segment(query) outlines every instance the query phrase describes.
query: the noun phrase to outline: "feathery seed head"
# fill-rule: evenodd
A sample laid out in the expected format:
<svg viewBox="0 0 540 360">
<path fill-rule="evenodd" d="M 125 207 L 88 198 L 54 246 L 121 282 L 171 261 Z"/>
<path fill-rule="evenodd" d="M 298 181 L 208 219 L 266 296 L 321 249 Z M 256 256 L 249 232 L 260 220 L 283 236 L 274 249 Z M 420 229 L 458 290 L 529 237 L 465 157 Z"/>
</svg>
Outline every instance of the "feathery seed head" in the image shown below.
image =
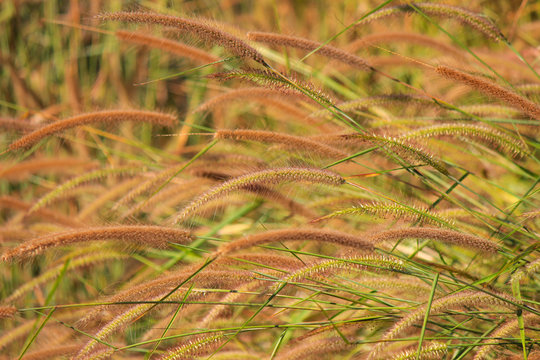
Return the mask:
<svg viewBox="0 0 540 360">
<path fill-rule="evenodd" d="M 440 65 L 435 68 L 436 73 L 445 78 L 462 83 L 491 97 L 496 98 L 520 110 L 534 119 L 539 120 L 540 118 L 540 106 L 524 97 L 493 82 L 478 76 L 471 75 L 462 71 L 451 68 L 447 66 Z"/>
<path fill-rule="evenodd" d="M 363 59 L 355 55 L 329 45 L 325 45 L 318 42 L 303 38 L 284 35 L 276 33 L 260 32 L 249 32 L 247 35 L 250 40 L 275 45 L 280 45 L 311 51 L 318 49 L 316 53 L 339 61 L 355 67 L 365 71 L 373 70 L 371 66 Z"/>
<path fill-rule="evenodd" d="M 176 218 L 176 223 L 186 219 L 207 203 L 215 199 L 225 196 L 231 192 L 251 186 L 256 185 L 275 185 L 284 182 L 303 182 L 336 186 L 344 184 L 345 180 L 340 176 L 332 172 L 323 170 L 306 168 L 278 168 L 259 171 L 247 174 L 227 181 L 211 189 L 193 201 L 184 208 Z"/>
<path fill-rule="evenodd" d="M 494 253 L 499 249 L 499 245 L 492 241 L 484 239 L 480 237 L 459 232 L 451 230 L 432 228 L 426 228 L 415 227 L 411 228 L 406 228 L 389 230 L 381 232 L 371 236 L 370 240 L 374 243 L 378 243 L 382 241 L 394 241 L 409 238 L 422 239 L 445 242 L 448 243 L 475 249 L 489 253 Z"/>
<path fill-rule="evenodd" d="M 167 246 L 169 242 L 174 243 L 188 243 L 192 239 L 188 231 L 179 229 L 156 226 L 134 226 L 125 225 L 121 226 L 117 226 L 90 228 L 59 233 L 48 235 L 27 241 L 12 249 L 6 250 L 2 256 L 2 261 L 9 261 L 13 259 L 21 259 L 37 255 L 52 247 L 64 246 L 82 242 L 109 240 L 119 240 L 124 242 L 162 248 Z"/>
<path fill-rule="evenodd" d="M 372 244 L 360 237 L 346 233 L 330 230 L 305 228 L 307 229 L 290 229 L 276 230 L 247 236 L 230 242 L 221 246 L 218 252 L 221 255 L 242 249 L 259 245 L 280 241 L 300 241 L 309 240 L 362 249 L 370 252 L 373 248 Z"/>
<path fill-rule="evenodd" d="M 506 41 L 505 37 L 493 22 L 484 15 L 475 13 L 463 8 L 446 4 L 426 3 L 411 3 L 393 6 L 389 7 L 385 7 L 375 12 L 357 24 L 359 26 L 379 19 L 404 13 L 416 13 L 417 9 L 428 15 L 451 18 L 468 25 L 481 32 L 490 38 L 496 41 L 501 40 Z"/>
<path fill-rule="evenodd" d="M 301 136 L 295 136 L 287 134 L 268 131 L 243 129 L 241 130 L 217 130 L 214 137 L 217 139 L 248 140 L 269 143 L 274 143 L 281 144 L 292 150 L 303 150 L 323 156 L 339 158 L 345 158 L 347 154 L 335 148 L 313 140 L 307 139 Z"/>
<path fill-rule="evenodd" d="M 277 91 L 283 91 L 284 95 L 292 91 L 299 95 L 303 95 L 306 100 L 327 105 L 331 105 L 335 102 L 329 96 L 309 82 L 299 79 L 295 74 L 287 75 L 266 69 L 258 69 L 249 68 L 242 70 L 235 70 L 227 72 L 210 74 L 208 77 L 218 79 L 222 81 L 233 79 L 238 79 L 251 82 L 271 89 Z"/>
<path fill-rule="evenodd" d="M 174 115 L 152 111 L 134 110 L 108 110 L 77 115 L 73 117 L 57 121 L 34 131 L 20 138 L 9 146 L 9 150 L 15 150 L 32 146 L 44 138 L 72 128 L 97 123 L 115 123 L 125 121 L 145 122 L 163 126 L 172 127 L 176 124 L 177 119 Z"/>
<path fill-rule="evenodd" d="M 0 319 L 3 319 L 12 318 L 17 311 L 17 308 L 13 306 L 0 306 Z"/>
<path fill-rule="evenodd" d="M 407 219 L 437 226 L 452 227 L 452 221 L 441 216 L 433 213 L 426 209 L 419 208 L 411 205 L 404 205 L 395 203 L 375 202 L 375 201 L 371 203 L 359 204 L 351 208 L 343 209 L 313 220 L 312 222 L 316 222 L 348 214 L 367 214 L 377 216 L 382 218 Z"/>
<path fill-rule="evenodd" d="M 361 257 L 351 257 L 336 259 L 323 260 L 299 269 L 286 276 L 280 280 L 280 283 L 284 282 L 288 283 L 301 281 L 301 280 L 311 276 L 325 276 L 335 271 L 355 269 L 362 270 L 379 270 L 400 271 L 404 271 L 403 262 L 400 260 L 394 259 L 389 257 L 369 254 Z M 273 286 L 277 288 L 279 283 Z"/>
<path fill-rule="evenodd" d="M 413 130 L 400 136 L 401 139 L 418 138 L 424 138 L 438 136 L 462 136 L 480 140 L 488 143 L 513 156 L 522 156 L 529 153 L 527 145 L 520 140 L 514 138 L 506 134 L 487 127 L 471 124 L 443 124 L 439 125 L 435 125 Z"/>
<path fill-rule="evenodd" d="M 190 33 L 197 36 L 201 39 L 213 44 L 221 45 L 232 53 L 242 58 L 250 58 L 263 65 L 268 66 L 259 52 L 239 38 L 231 34 L 198 20 L 184 18 L 168 15 L 146 12 L 124 12 L 104 13 L 96 17 L 101 20 L 110 20 L 117 21 L 159 25 L 171 27 L 183 32 Z"/>
</svg>

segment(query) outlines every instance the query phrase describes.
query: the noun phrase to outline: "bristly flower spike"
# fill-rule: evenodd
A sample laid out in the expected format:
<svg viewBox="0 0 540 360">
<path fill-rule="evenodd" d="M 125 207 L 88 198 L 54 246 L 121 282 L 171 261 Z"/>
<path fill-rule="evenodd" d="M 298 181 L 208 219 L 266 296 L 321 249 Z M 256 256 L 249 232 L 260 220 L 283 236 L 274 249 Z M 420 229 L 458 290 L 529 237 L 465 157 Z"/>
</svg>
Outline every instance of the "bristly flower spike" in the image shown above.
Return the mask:
<svg viewBox="0 0 540 360">
<path fill-rule="evenodd" d="M 204 205 L 213 200 L 229 194 L 230 192 L 256 185 L 273 185 L 285 182 L 304 182 L 336 186 L 344 184 L 345 180 L 339 175 L 330 171 L 308 168 L 276 168 L 249 173 L 227 181 L 211 189 L 187 205 L 179 214 L 176 218 L 176 223 L 183 221 L 193 214 Z"/>
</svg>

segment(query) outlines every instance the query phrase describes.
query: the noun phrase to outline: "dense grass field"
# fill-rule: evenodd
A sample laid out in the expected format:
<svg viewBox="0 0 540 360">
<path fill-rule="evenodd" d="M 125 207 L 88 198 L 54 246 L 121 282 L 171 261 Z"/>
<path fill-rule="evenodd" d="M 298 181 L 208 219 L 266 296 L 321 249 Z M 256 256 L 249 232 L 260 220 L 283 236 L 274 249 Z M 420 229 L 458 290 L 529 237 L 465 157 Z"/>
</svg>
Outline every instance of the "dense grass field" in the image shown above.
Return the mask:
<svg viewBox="0 0 540 360">
<path fill-rule="evenodd" d="M 540 126 L 540 2 L 527 0 L 462 2 L 284 0 L 170 1 L 3 0 L 0 7 L 0 359 L 540 359 Z"/>
</svg>

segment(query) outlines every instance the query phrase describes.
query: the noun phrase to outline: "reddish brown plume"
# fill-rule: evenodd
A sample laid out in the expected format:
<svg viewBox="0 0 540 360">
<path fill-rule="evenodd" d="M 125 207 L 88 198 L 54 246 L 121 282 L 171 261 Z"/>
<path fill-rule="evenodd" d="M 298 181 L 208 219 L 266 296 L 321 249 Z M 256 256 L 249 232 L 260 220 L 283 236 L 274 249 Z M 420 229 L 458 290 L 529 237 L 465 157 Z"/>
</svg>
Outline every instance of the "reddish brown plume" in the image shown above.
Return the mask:
<svg viewBox="0 0 540 360">
<path fill-rule="evenodd" d="M 192 240 L 190 234 L 185 230 L 156 226 L 131 226 L 126 225 L 122 226 L 90 228 L 68 232 L 56 233 L 27 241 L 16 247 L 5 252 L 2 257 L 2 261 L 8 261 L 16 258 L 20 259 L 37 255 L 49 248 L 54 247 L 70 245 L 75 243 L 106 240 L 119 240 L 123 242 L 161 248 L 165 247 L 169 242 L 176 243 L 188 243 Z"/>
</svg>

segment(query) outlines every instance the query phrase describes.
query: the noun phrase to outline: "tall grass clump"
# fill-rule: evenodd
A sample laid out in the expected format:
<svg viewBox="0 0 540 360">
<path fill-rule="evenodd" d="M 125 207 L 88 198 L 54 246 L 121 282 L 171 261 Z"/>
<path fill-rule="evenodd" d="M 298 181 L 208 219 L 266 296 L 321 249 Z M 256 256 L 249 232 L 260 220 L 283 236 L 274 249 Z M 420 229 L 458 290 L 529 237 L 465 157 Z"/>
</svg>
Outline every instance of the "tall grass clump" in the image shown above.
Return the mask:
<svg viewBox="0 0 540 360">
<path fill-rule="evenodd" d="M 0 8 L 0 213 L 0 359 L 426 359 L 449 360 L 536 359 L 540 353 L 540 168 L 539 164 L 540 80 L 538 61 L 538 5 L 533 1 L 446 2 L 374 1 L 147 1 L 129 5 L 122 1 L 5 1 Z"/>
</svg>

